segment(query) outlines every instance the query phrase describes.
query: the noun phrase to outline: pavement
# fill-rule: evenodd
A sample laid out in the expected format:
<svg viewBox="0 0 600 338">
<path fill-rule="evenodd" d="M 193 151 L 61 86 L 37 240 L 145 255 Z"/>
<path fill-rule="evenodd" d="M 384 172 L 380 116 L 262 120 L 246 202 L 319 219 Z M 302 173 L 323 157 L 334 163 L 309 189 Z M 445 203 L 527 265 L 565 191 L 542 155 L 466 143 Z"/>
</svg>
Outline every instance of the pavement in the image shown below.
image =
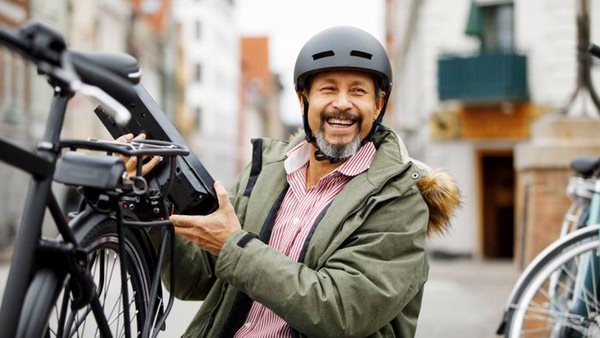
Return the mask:
<svg viewBox="0 0 600 338">
<path fill-rule="evenodd" d="M 420 316 L 417 329 L 416 338 L 497 338 L 495 332 L 502 316 L 502 311 L 512 287 L 518 276 L 511 260 L 450 259 L 452 260 L 431 260 L 430 277 L 426 285 Z"/>
<path fill-rule="evenodd" d="M 513 264 L 510 260 L 501 261 L 469 259 L 431 260 L 430 278 L 426 286 L 416 338 L 495 338 L 495 331 L 501 317 L 504 304 L 513 284 L 517 277 Z M 160 337 L 179 337 L 195 314 L 202 302 L 188 302 L 176 300 L 172 311 L 167 321 L 167 331 Z M 0 300 L 4 292 L 9 265 L 0 263 Z"/>
</svg>

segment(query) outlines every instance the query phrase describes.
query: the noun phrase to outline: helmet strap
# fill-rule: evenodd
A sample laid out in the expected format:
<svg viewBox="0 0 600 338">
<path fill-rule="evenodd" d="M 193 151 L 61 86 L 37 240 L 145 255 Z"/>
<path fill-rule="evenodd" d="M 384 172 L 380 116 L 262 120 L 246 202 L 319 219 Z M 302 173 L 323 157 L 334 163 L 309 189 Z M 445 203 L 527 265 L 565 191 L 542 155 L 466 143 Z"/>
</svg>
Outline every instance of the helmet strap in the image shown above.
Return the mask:
<svg viewBox="0 0 600 338">
<path fill-rule="evenodd" d="M 374 138 L 375 133 L 378 131 L 382 121 L 382 119 L 386 109 L 388 101 L 388 98 L 387 93 L 382 106 L 382 107 L 378 116 L 374 122 L 372 127 L 370 131 L 365 138 L 361 141 L 361 146 L 373 140 Z"/>
</svg>

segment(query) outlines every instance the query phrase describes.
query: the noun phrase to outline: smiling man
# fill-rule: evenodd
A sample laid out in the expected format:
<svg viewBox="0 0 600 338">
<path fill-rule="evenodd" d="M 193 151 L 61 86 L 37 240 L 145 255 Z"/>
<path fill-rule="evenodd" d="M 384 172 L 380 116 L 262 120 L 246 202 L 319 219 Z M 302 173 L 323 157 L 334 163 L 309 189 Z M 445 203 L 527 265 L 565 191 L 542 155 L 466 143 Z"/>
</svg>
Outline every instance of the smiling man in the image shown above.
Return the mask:
<svg viewBox="0 0 600 338">
<path fill-rule="evenodd" d="M 316 130 L 316 138 L 317 146 L 328 156 L 333 158 L 346 159 L 353 155 L 358 150 L 361 140 L 366 137 L 378 115 L 381 109 L 385 93 L 376 90 L 372 76 L 367 73 L 356 71 L 328 71 L 315 75 L 312 81 L 314 90 L 308 90 L 307 93 L 298 94 L 302 102 L 302 94 L 307 96 L 307 102 L 311 102 L 309 114 L 309 125 Z"/>
<path fill-rule="evenodd" d="M 401 141 L 395 133 L 381 124 L 392 86 L 391 66 L 383 46 L 369 34 L 354 27 L 334 27 L 318 34 L 306 43 L 298 57 L 295 69 L 295 86 L 303 116 L 304 131 L 287 142 L 263 139 L 254 140 L 253 161 L 241 175 L 230 196 L 219 183 L 215 184 L 219 200 L 219 210 L 207 216 L 172 215 L 171 219 L 178 235 L 174 268 L 177 274 L 175 294 L 183 299 L 205 299 L 204 303 L 186 332 L 185 337 L 413 337 L 428 269 L 425 247 L 425 235 L 447 225 L 451 213 L 459 202 L 458 190 L 452 179 L 409 158 Z"/>
</svg>

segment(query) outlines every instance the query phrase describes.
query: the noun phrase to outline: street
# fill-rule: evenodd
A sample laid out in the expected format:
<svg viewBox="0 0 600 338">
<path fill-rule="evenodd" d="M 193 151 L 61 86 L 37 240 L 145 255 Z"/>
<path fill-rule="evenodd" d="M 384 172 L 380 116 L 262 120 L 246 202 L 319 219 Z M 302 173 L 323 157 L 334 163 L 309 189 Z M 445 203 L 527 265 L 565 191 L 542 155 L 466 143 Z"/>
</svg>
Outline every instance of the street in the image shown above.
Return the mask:
<svg viewBox="0 0 600 338">
<path fill-rule="evenodd" d="M 516 276 L 512 262 L 504 261 L 470 260 L 431 260 L 430 279 L 426 288 L 416 338 L 489 338 L 496 337 L 494 334 L 502 314 L 502 309 Z M 192 319 L 201 303 L 176 300 L 172 311 L 167 321 L 167 330 L 163 337 L 178 337 L 184 332 L 187 325 Z M 8 271 L 8 265 L 3 263 L 0 267 L 0 278 L 1 294 L 3 294 Z"/>
<path fill-rule="evenodd" d="M 416 338 L 488 338 L 497 337 L 495 333 L 502 315 L 502 310 L 512 287 L 518 276 L 511 261 L 477 260 L 431 260 L 430 278 L 426 286 L 417 332 Z"/>
</svg>

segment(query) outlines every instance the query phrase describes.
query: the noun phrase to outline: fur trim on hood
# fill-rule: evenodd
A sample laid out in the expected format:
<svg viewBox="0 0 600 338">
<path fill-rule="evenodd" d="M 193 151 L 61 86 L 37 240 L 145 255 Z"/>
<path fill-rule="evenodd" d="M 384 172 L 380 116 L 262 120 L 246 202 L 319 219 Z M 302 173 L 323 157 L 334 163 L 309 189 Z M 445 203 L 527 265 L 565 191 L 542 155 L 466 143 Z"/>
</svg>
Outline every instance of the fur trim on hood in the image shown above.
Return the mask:
<svg viewBox="0 0 600 338">
<path fill-rule="evenodd" d="M 429 220 L 427 230 L 427 235 L 440 234 L 444 234 L 449 230 L 451 219 L 458 207 L 462 204 L 460 191 L 454 178 L 447 173 L 440 169 L 433 169 L 419 161 L 412 159 L 413 162 L 426 173 L 417 184 L 418 187 L 429 209 Z"/>
</svg>

